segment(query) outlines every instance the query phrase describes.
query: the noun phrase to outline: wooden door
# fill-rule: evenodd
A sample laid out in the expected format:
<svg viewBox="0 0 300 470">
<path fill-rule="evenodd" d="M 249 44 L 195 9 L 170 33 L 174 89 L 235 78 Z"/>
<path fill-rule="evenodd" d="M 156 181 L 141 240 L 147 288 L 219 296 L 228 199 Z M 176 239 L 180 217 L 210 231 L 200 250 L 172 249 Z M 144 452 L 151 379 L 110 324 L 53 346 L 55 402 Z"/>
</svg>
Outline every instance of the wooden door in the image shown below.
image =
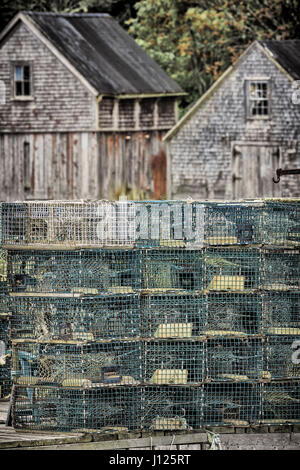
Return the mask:
<svg viewBox="0 0 300 470">
<path fill-rule="evenodd" d="M 269 197 L 278 197 L 281 195 L 280 184 L 273 183 L 273 178 L 276 174 L 276 169 L 280 168 L 280 150 L 278 146 L 272 145 L 236 145 L 233 147 L 232 168 L 233 194 L 234 199 Z"/>
</svg>

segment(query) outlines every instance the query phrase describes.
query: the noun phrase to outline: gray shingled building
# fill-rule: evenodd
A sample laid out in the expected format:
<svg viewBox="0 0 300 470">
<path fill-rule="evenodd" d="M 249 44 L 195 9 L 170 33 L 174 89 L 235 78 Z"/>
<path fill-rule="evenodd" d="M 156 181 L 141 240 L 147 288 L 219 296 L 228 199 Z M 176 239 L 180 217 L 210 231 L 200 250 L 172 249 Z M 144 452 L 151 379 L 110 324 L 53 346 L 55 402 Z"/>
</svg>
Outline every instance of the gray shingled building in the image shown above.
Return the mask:
<svg viewBox="0 0 300 470">
<path fill-rule="evenodd" d="M 287 40 L 285 41 L 255 41 L 241 56 L 195 104 L 175 126 L 166 135 L 165 140 L 168 144 L 168 196 L 177 199 L 189 197 L 214 199 L 233 198 L 252 198 L 269 196 L 300 197 L 300 185 L 299 176 L 285 176 L 278 185 L 271 182 L 277 168 L 300 168 L 300 91 L 296 87 L 300 78 L 300 40 Z"/>
<path fill-rule="evenodd" d="M 166 190 L 166 158 L 164 152 L 163 136 L 176 122 L 176 104 L 182 90 L 135 42 L 108 14 L 75 14 L 33 13 L 18 13 L 0 35 L 0 200 L 29 199 L 68 199 L 113 197 L 130 190 L 135 190 L 145 196 L 164 197 Z"/>
</svg>

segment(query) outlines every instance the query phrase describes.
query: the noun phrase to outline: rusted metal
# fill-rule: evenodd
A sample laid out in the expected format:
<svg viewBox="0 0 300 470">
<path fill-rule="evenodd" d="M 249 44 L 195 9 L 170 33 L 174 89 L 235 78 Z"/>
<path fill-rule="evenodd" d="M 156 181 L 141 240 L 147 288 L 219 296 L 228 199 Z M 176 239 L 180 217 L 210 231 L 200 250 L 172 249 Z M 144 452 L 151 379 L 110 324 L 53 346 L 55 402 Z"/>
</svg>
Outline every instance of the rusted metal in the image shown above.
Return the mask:
<svg viewBox="0 0 300 470">
<path fill-rule="evenodd" d="M 280 179 L 281 176 L 286 175 L 295 175 L 300 174 L 300 169 L 289 169 L 283 170 L 280 168 L 276 170 L 276 180 L 273 176 L 273 182 L 275 183 L 279 183 Z"/>
</svg>

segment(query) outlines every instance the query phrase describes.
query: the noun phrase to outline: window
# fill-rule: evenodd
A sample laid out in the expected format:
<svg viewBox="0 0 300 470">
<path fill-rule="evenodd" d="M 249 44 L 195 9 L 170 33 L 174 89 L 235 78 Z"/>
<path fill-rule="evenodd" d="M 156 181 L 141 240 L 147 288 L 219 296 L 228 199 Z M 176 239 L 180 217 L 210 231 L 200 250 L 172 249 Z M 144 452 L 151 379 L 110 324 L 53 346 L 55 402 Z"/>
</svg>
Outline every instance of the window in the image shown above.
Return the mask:
<svg viewBox="0 0 300 470">
<path fill-rule="evenodd" d="M 31 77 L 31 66 L 27 64 L 25 65 L 15 65 L 14 68 L 14 96 L 17 97 L 27 97 L 31 96 L 32 92 Z"/>
<path fill-rule="evenodd" d="M 265 80 L 250 80 L 246 82 L 247 84 L 246 92 L 247 98 L 247 118 L 268 118 L 270 114 L 270 85 L 269 81 Z"/>
</svg>

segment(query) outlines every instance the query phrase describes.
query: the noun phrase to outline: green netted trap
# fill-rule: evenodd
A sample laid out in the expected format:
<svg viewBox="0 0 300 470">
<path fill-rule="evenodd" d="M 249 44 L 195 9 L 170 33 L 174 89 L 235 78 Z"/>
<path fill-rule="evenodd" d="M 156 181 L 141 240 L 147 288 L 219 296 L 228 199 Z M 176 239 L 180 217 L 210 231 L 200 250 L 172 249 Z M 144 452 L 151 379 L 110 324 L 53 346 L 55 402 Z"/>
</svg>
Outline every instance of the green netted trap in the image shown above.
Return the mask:
<svg viewBox="0 0 300 470">
<path fill-rule="evenodd" d="M 210 292 L 207 297 L 207 316 L 206 333 L 211 336 L 218 335 L 249 335 L 261 333 L 262 325 L 262 296 L 258 294 L 236 293 Z"/>
<path fill-rule="evenodd" d="M 92 294 L 97 294 L 102 292 L 119 293 L 125 293 L 132 292 L 134 288 L 140 288 L 140 274 L 139 253 L 135 251 L 94 249 L 96 250 L 52 251 L 9 251 L 8 262 L 8 288 L 10 293 L 35 293 Z"/>
<path fill-rule="evenodd" d="M 275 425 L 282 424 L 300 424 L 300 381 L 294 381 L 290 382 L 286 381 L 275 383 L 269 383 L 263 384 L 262 403 L 262 422 L 265 424 Z"/>
<path fill-rule="evenodd" d="M 269 373 L 270 379 L 286 379 L 290 378 L 292 379 L 296 378 L 300 379 L 300 335 L 288 335 L 281 334 L 277 335 L 267 336 L 265 348 L 265 368 Z"/>
<path fill-rule="evenodd" d="M 262 233 L 261 229 L 262 219 L 262 204 L 248 203 L 211 203 L 207 202 L 205 209 L 205 246 L 245 245 L 250 245 L 262 243 Z"/>
<path fill-rule="evenodd" d="M 261 274 L 260 270 L 261 262 L 261 252 L 257 249 L 235 248 L 223 248 L 215 247 L 206 249 L 203 254 L 203 258 L 204 284 L 206 289 L 214 291 L 244 291 L 256 289 L 260 287 L 261 279 Z"/>
<path fill-rule="evenodd" d="M 119 384 L 123 385 L 140 384 L 142 377 L 142 348 L 140 342 L 119 342 L 114 341 L 107 343 L 71 344 L 28 342 L 15 343 L 13 351 L 13 373 L 15 384 L 40 384 L 87 387 L 99 386 L 107 384 Z"/>
<path fill-rule="evenodd" d="M 68 340 L 89 341 L 93 340 L 140 337 L 140 296 L 136 294 L 103 294 L 98 296 L 70 297 L 10 297 L 10 309 L 12 313 L 11 322 L 11 336 L 15 339 L 29 338 L 40 340 Z"/>
<path fill-rule="evenodd" d="M 234 383 L 208 384 L 204 386 L 203 424 L 213 426 L 218 425 L 227 426 L 248 426 L 252 424 L 257 424 L 261 415 L 261 384 L 249 383 Z"/>
<path fill-rule="evenodd" d="M 300 292 L 294 292 L 290 290 L 288 291 L 272 292 L 266 293 L 263 297 L 264 309 L 264 313 L 263 317 L 264 321 L 263 328 L 265 334 L 283 335 L 288 334 L 300 335 Z"/>
<path fill-rule="evenodd" d="M 299 290 L 300 286 L 299 280 L 300 280 L 300 250 L 286 250 L 282 249 L 278 250 L 270 249 L 272 250 L 264 250 L 263 255 L 263 276 L 262 289 L 278 291 L 295 290 Z"/>
<path fill-rule="evenodd" d="M 10 318 L 5 314 L 0 312 L 0 398 L 6 397 L 9 395 L 12 383 L 11 378 L 11 356 L 10 352 L 11 348 L 10 331 Z"/>
<path fill-rule="evenodd" d="M 206 345 L 207 369 L 207 378 L 213 381 L 240 382 L 244 381 L 257 380 L 263 378 L 263 345 L 261 339 L 219 337 L 217 338 L 208 340 Z"/>
<path fill-rule="evenodd" d="M 143 295 L 141 299 L 142 311 L 142 335 L 145 337 L 152 337 L 157 339 L 176 338 L 188 338 L 197 337 L 205 332 L 206 316 L 206 300 L 204 295 L 180 294 L 161 294 Z"/>
<path fill-rule="evenodd" d="M 192 341 L 168 340 L 146 342 L 144 346 L 144 369 L 143 378 L 145 383 L 152 384 L 183 384 L 181 385 L 201 383 L 203 381 L 205 372 L 204 365 L 205 365 L 204 358 L 205 346 L 203 342 L 199 341 L 190 342 Z"/>
<path fill-rule="evenodd" d="M 86 432 L 95 431 L 105 433 L 113 433 L 133 431 L 140 429 L 141 415 L 141 390 L 136 387 L 125 387 L 97 388 L 84 390 L 74 387 L 42 387 L 32 386 L 28 387 L 16 386 L 14 392 L 14 406 L 12 415 L 14 427 L 28 430 Z"/>
<path fill-rule="evenodd" d="M 290 202 L 270 201 L 266 201 L 263 210 L 263 243 L 271 245 L 281 245 L 295 247 L 300 246 L 300 210 L 299 203 L 295 201 L 294 203 Z"/>
</svg>

